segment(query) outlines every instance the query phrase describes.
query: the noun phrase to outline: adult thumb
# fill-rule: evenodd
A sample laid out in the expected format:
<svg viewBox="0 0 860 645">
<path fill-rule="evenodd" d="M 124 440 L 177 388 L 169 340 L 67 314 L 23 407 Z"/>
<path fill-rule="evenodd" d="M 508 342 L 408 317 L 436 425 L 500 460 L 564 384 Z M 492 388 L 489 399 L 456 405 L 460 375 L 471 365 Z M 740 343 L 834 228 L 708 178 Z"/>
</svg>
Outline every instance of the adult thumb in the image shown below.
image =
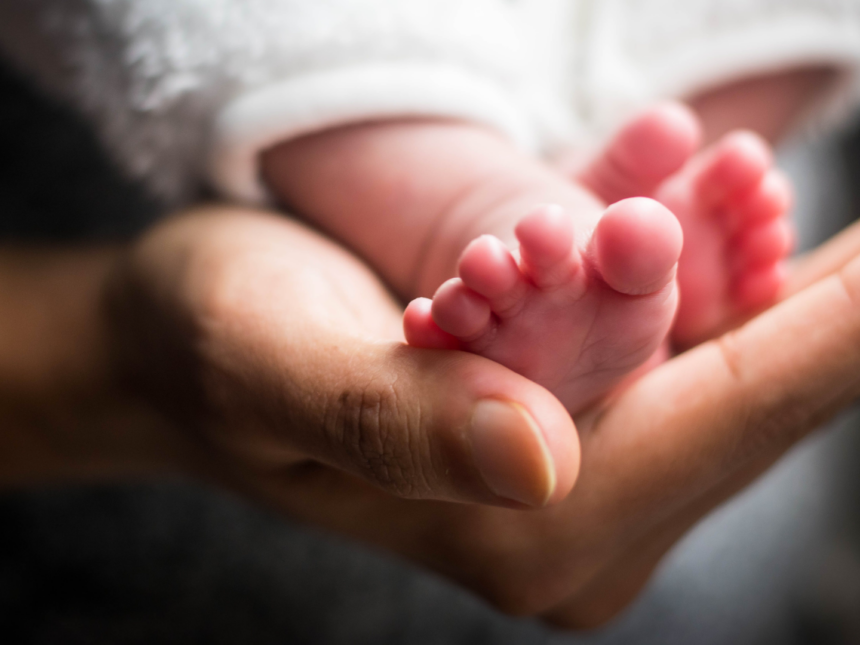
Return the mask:
<svg viewBox="0 0 860 645">
<path fill-rule="evenodd" d="M 547 390 L 487 359 L 461 352 L 419 349 L 397 343 L 361 342 L 356 339 L 342 357 L 328 350 L 314 387 L 315 396 L 304 399 L 304 422 L 292 426 L 289 441 L 306 457 L 353 473 L 400 497 L 470 502 L 519 507 L 542 507 L 562 500 L 572 488 L 579 469 L 579 442 L 574 423 L 565 409 Z"/>
</svg>

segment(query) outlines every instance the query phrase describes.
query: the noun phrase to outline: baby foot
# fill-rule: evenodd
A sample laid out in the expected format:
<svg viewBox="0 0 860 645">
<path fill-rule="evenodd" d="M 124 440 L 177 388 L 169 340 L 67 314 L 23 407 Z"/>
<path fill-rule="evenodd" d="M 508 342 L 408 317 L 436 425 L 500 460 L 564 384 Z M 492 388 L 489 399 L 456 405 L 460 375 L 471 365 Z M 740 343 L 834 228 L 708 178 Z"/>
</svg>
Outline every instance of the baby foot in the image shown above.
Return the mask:
<svg viewBox="0 0 860 645">
<path fill-rule="evenodd" d="M 750 314 L 774 302 L 785 280 L 784 260 L 793 246 L 793 230 L 786 216 L 791 199 L 790 183 L 772 166 L 771 150 L 758 136 L 748 132 L 736 132 L 728 135 L 710 149 L 698 155 L 680 172 L 662 184 L 652 195 L 678 217 L 684 232 L 684 246 L 678 268 L 680 304 L 671 339 L 680 347 L 689 347 L 714 336 Z"/>
<path fill-rule="evenodd" d="M 520 247 L 514 255 L 495 236 L 481 236 L 468 246 L 460 258 L 459 276 L 444 283 L 432 298 L 414 300 L 404 315 L 404 331 L 410 345 L 433 348 L 456 348 L 476 353 L 500 363 L 550 389 L 572 413 L 599 396 L 652 356 L 669 331 L 678 301 L 674 275 L 682 244 L 682 232 L 675 217 L 658 203 L 647 199 L 630 199 L 608 208 L 590 236 L 586 231 L 574 233 L 571 217 L 558 206 L 540 206 L 520 221 L 515 230 Z"/>
<path fill-rule="evenodd" d="M 699 124 L 691 110 L 677 103 L 665 103 L 653 107 L 630 120 L 591 163 L 579 172 L 577 178 L 608 203 L 634 196 L 652 196 L 677 215 L 684 231 L 684 247 L 677 271 L 681 302 L 671 339 L 680 347 L 689 347 L 713 336 L 774 300 L 785 279 L 782 261 L 792 249 L 792 229 L 785 218 L 790 202 L 790 185 L 773 167 L 768 145 L 753 133 L 735 131 L 709 150 L 693 157 L 700 138 Z"/>
</svg>

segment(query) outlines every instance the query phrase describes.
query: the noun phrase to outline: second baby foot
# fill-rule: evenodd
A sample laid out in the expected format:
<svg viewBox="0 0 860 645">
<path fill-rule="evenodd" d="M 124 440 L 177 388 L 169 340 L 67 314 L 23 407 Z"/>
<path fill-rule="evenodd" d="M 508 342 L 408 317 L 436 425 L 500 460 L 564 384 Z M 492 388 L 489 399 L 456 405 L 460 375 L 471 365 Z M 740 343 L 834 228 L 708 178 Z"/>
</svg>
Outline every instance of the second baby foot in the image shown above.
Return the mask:
<svg viewBox="0 0 860 645">
<path fill-rule="evenodd" d="M 674 215 L 652 199 L 628 199 L 609 207 L 593 231 L 574 231 L 573 220 L 560 206 L 539 206 L 521 220 L 515 229 L 520 248 L 513 253 L 494 236 L 480 236 L 464 250 L 459 265 L 459 276 L 444 283 L 432 298 L 412 301 L 403 319 L 406 338 L 412 345 L 435 348 L 456 348 L 476 353 L 500 363 L 550 389 L 571 412 L 579 411 L 653 356 L 670 329 L 677 304 L 675 270 L 682 248 L 682 232 Z"/>
<path fill-rule="evenodd" d="M 650 196 L 665 204 L 680 220 L 684 233 L 684 247 L 678 269 L 680 305 L 671 340 L 682 349 L 713 337 L 775 300 L 785 278 L 782 261 L 791 250 L 793 234 L 786 216 L 790 200 L 790 185 L 772 166 L 772 156 L 768 144 L 751 132 L 735 131 L 709 149 L 694 156 L 701 135 L 697 117 L 682 104 L 666 103 L 651 107 L 628 122 L 597 157 L 576 174 L 578 179 L 608 203 L 634 196 Z"/>
<path fill-rule="evenodd" d="M 662 184 L 652 195 L 677 215 L 683 229 L 685 241 L 678 272 L 680 299 L 678 315 L 672 333 L 673 341 L 682 349 L 717 335 L 747 315 L 774 302 L 785 280 L 783 261 L 790 252 L 793 244 L 793 231 L 787 217 L 791 196 L 790 184 L 772 165 L 772 157 L 768 144 L 751 132 L 739 131 L 728 135 L 710 149 L 699 154 L 680 172 Z"/>
</svg>

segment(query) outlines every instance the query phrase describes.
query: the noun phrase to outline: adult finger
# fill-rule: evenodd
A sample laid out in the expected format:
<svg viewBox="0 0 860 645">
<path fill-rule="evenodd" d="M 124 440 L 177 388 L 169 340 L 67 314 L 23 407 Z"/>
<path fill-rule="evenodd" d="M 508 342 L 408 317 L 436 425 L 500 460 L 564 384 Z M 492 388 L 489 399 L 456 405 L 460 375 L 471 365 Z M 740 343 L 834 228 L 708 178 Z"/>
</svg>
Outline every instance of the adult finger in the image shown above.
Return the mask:
<svg viewBox="0 0 860 645">
<path fill-rule="evenodd" d="M 701 346 L 670 361 L 634 384 L 583 438 L 583 451 L 600 456 L 586 461 L 581 483 L 585 487 L 592 478 L 600 487 L 611 487 L 616 499 L 623 500 L 625 491 L 636 490 L 635 509 L 641 510 L 643 502 L 668 511 L 689 502 L 763 454 L 783 450 L 860 394 L 860 260 L 854 260 L 839 272 L 801 292 L 724 337 Z M 631 496 L 617 506 L 618 519 L 634 509 Z M 623 475 L 610 474 L 612 462 L 628 464 Z"/>
<path fill-rule="evenodd" d="M 782 298 L 789 297 L 842 268 L 852 260 L 860 255 L 860 222 L 856 222 L 826 242 L 793 261 L 789 280 L 783 289 Z"/>
<path fill-rule="evenodd" d="M 589 489 L 592 495 L 571 497 L 577 516 L 600 513 L 612 533 L 620 535 L 588 581 L 580 581 L 567 599 L 545 614 L 550 620 L 569 626 L 594 626 L 612 617 L 638 593 L 663 555 L 698 519 L 753 480 L 805 434 L 860 395 L 860 262 L 856 259 L 839 272 L 787 300 L 735 332 L 672 360 L 636 384 L 583 435 L 583 467 L 576 491 Z M 602 507 L 589 508 L 592 499 Z M 626 465 L 619 473 L 618 462 Z"/>
<path fill-rule="evenodd" d="M 641 592 L 668 551 L 701 519 L 720 504 L 745 488 L 773 464 L 782 452 L 778 450 L 763 455 L 695 500 L 671 514 L 657 513 L 663 519 L 656 524 L 645 522 L 651 528 L 645 535 L 627 533 L 624 540 L 616 542 L 613 555 L 607 558 L 586 584 L 578 585 L 569 597 L 544 613 L 544 618 L 560 626 L 579 629 L 596 627 L 606 623 L 631 603 Z"/>
</svg>

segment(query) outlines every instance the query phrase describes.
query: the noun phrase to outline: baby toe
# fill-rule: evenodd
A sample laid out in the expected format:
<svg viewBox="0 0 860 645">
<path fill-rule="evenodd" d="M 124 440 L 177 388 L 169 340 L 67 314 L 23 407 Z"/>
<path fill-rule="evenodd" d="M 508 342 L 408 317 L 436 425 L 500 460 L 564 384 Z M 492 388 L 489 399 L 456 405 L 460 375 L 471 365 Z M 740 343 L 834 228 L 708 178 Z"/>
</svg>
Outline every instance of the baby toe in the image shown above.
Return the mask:
<svg viewBox="0 0 860 645">
<path fill-rule="evenodd" d="M 580 265 L 580 258 L 574 247 L 574 232 L 572 219 L 559 205 L 542 205 L 537 207 L 520 221 L 514 231 L 520 243 L 521 270 L 540 288 L 549 289 L 570 283 L 571 278 L 577 271 Z"/>
<path fill-rule="evenodd" d="M 768 305 L 776 299 L 787 278 L 787 270 L 784 263 L 781 262 L 743 273 L 736 280 L 734 284 L 733 293 L 735 304 L 740 311 L 752 311 Z"/>
<path fill-rule="evenodd" d="M 729 202 L 758 185 L 772 165 L 772 155 L 768 144 L 756 134 L 744 130 L 728 134 L 709 151 L 704 154 L 696 172 L 694 180 L 697 194 L 704 205 L 715 206 Z"/>
<path fill-rule="evenodd" d="M 793 196 L 792 187 L 787 177 L 780 171 L 776 169 L 771 169 L 757 186 L 739 199 L 731 208 L 731 228 L 735 231 L 739 231 L 745 228 L 762 224 L 786 216 L 791 207 Z"/>
<path fill-rule="evenodd" d="M 460 339 L 469 340 L 479 336 L 491 325 L 492 315 L 487 299 L 468 288 L 460 278 L 453 278 L 440 286 L 433 298 L 431 310 L 432 318 L 441 330 Z"/>
<path fill-rule="evenodd" d="M 522 296 L 525 288 L 525 282 L 516 261 L 507 247 L 496 236 L 484 235 L 471 242 L 461 256 L 458 269 L 459 276 L 467 287 L 488 300 L 493 311 L 497 313 L 509 311 Z"/>
<path fill-rule="evenodd" d="M 430 349 L 459 349 L 460 344 L 457 338 L 439 328 L 433 319 L 431 314 L 432 300 L 425 298 L 419 298 L 409 303 L 404 312 L 403 321 L 403 329 L 405 338 L 408 344 L 414 347 Z"/>
<path fill-rule="evenodd" d="M 789 255 L 794 245 L 795 236 L 793 226 L 787 220 L 777 219 L 745 231 L 734 240 L 734 262 L 736 271 L 764 267 L 780 261 Z"/>
</svg>

